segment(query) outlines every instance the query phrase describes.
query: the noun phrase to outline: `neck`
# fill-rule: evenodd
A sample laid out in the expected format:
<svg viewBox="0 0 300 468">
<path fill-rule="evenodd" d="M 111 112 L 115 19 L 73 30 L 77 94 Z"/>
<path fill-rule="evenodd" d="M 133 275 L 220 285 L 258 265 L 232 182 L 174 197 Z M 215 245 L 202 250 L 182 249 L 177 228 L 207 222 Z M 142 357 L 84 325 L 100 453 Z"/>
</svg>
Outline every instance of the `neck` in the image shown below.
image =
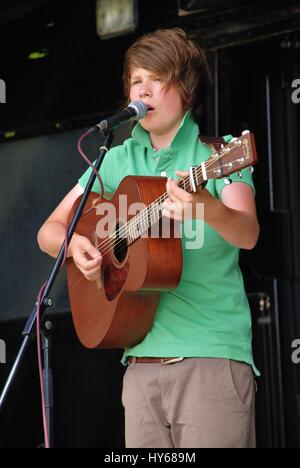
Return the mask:
<svg viewBox="0 0 300 468">
<path fill-rule="evenodd" d="M 177 133 L 179 125 L 177 127 L 166 133 L 160 134 L 150 132 L 150 137 L 153 148 L 158 151 L 164 148 L 168 148 L 171 144 L 173 140 Z"/>
<path fill-rule="evenodd" d="M 150 134 L 151 144 L 152 142 L 152 146 L 156 151 L 160 151 L 158 150 L 169 147 L 172 142 L 176 133 L 176 131 L 174 135 L 174 136 L 172 136 L 160 135 L 162 136 Z"/>
</svg>

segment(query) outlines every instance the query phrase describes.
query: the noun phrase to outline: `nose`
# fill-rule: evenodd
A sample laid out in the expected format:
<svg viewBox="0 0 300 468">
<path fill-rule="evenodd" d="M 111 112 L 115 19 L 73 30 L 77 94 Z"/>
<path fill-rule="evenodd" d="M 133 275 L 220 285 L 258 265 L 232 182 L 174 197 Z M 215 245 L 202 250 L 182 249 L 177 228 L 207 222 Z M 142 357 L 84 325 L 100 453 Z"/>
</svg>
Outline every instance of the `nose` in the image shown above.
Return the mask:
<svg viewBox="0 0 300 468">
<path fill-rule="evenodd" d="M 139 90 L 139 94 L 140 98 L 147 97 L 147 96 L 151 96 L 152 94 L 152 92 L 150 88 L 147 84 L 143 84 L 143 86 L 142 84 Z"/>
</svg>

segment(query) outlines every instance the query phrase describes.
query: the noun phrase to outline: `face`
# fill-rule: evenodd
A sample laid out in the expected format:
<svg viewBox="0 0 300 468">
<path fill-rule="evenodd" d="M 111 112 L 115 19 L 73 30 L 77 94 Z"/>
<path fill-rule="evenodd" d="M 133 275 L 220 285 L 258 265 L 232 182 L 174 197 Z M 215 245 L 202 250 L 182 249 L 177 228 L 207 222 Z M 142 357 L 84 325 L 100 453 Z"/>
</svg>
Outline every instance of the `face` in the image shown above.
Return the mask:
<svg viewBox="0 0 300 468">
<path fill-rule="evenodd" d="M 164 89 L 164 81 L 158 76 L 147 70 L 140 68 L 132 69 L 131 77 L 130 96 L 130 100 L 140 100 L 147 104 L 150 109 L 145 117 L 140 122 L 144 129 L 153 135 L 168 135 L 176 132 L 185 114 L 183 107 L 182 100 L 179 91 L 173 85 L 166 93 Z"/>
</svg>

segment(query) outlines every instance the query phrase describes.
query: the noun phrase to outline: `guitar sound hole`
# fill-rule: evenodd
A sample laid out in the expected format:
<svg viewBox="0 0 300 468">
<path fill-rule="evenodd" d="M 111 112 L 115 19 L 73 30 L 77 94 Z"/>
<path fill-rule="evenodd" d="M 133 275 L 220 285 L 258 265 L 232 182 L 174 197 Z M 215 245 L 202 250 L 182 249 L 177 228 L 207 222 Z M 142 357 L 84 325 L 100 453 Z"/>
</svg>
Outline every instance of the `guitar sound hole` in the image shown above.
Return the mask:
<svg viewBox="0 0 300 468">
<path fill-rule="evenodd" d="M 119 263 L 123 263 L 127 255 L 128 247 L 126 238 L 122 237 L 122 226 L 119 222 L 116 227 L 116 237 L 113 252 L 116 259 Z"/>
</svg>

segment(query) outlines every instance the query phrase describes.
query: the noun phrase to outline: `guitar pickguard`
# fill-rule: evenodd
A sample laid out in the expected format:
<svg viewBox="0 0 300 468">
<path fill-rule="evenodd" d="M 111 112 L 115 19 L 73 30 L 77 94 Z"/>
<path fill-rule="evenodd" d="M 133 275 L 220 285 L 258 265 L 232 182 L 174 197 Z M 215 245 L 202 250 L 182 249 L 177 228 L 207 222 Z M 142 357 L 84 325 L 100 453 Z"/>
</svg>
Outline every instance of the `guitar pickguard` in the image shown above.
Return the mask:
<svg viewBox="0 0 300 468">
<path fill-rule="evenodd" d="M 112 263 L 106 266 L 103 271 L 104 287 L 107 298 L 109 301 L 113 301 L 121 291 L 126 281 L 128 275 L 129 269 L 129 261 L 121 268 L 118 268 L 114 265 Z"/>
</svg>

